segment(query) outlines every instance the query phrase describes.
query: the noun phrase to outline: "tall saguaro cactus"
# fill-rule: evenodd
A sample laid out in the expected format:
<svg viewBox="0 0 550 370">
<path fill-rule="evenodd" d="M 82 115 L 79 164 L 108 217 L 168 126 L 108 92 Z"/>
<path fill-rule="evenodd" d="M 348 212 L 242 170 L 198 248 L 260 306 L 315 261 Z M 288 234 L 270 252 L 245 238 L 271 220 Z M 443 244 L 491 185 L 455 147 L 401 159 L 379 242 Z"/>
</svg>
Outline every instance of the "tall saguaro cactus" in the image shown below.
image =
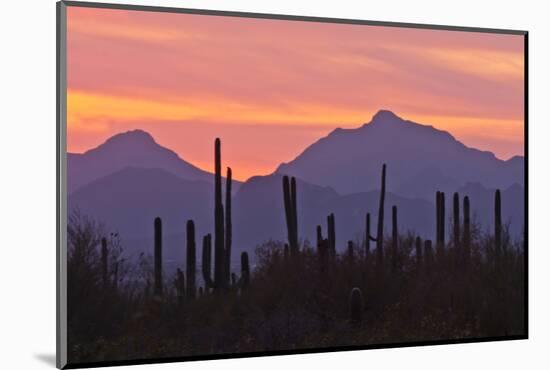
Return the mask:
<svg viewBox="0 0 550 370">
<path fill-rule="evenodd" d="M 226 184 L 226 188 L 225 217 L 225 280 L 229 281 L 231 269 L 231 258 L 232 236 L 232 209 L 231 211 L 232 192 L 231 188 L 232 182 L 232 171 L 230 167 L 227 168 Z"/>
<path fill-rule="evenodd" d="M 293 230 L 294 228 L 294 236 L 295 252 L 297 253 L 299 248 L 298 243 L 298 224 L 297 201 L 297 190 L 296 181 L 295 177 L 291 177 L 291 194 L 290 192 L 291 200 L 292 212 L 294 225 Z"/>
<path fill-rule="evenodd" d="M 495 253 L 497 258 L 499 258 L 502 252 L 502 229 L 501 206 L 501 194 L 499 189 L 495 190 L 494 207 L 494 225 Z"/>
<path fill-rule="evenodd" d="M 289 245 L 290 247 L 290 253 L 293 257 L 298 253 L 299 247 L 298 248 L 297 211 L 296 179 L 293 176 L 290 181 L 288 176 L 283 176 L 283 193 L 285 212 Z"/>
<path fill-rule="evenodd" d="M 439 192 L 439 190 L 436 194 L 436 253 L 440 258 L 443 254 L 445 245 L 445 196 L 444 192 Z"/>
<path fill-rule="evenodd" d="M 378 220 L 376 242 L 377 262 L 380 266 L 382 264 L 383 256 L 384 220 L 384 205 L 385 201 L 386 179 L 386 164 L 383 164 L 382 170 L 381 185 L 379 205 L 378 216 Z"/>
<path fill-rule="evenodd" d="M 214 288 L 215 286 L 214 282 L 211 275 L 211 234 L 208 234 L 203 237 L 202 246 L 202 272 L 206 291 L 210 288 Z"/>
<path fill-rule="evenodd" d="M 335 221 L 335 217 L 333 213 L 331 213 L 327 218 L 327 234 L 329 250 L 331 258 L 333 258 L 336 254 L 336 240 Z"/>
<path fill-rule="evenodd" d="M 162 296 L 163 292 L 162 269 L 162 222 L 160 217 L 156 217 L 154 221 L 154 294 L 157 296 Z"/>
<path fill-rule="evenodd" d="M 221 143 L 219 138 L 216 138 L 215 143 L 215 216 L 215 231 L 214 235 L 215 251 L 214 262 L 215 266 L 214 275 L 214 283 L 216 289 L 224 287 L 225 275 L 224 269 L 225 265 L 225 249 L 224 244 L 225 240 L 224 225 L 224 214 L 222 200 L 222 190 L 221 167 Z"/>
<path fill-rule="evenodd" d="M 186 293 L 188 298 L 193 299 L 196 295 L 196 254 L 195 231 L 194 221 L 188 219 L 187 224 L 187 230 L 186 237 L 187 235 L 186 266 L 187 284 L 187 288 Z"/>
</svg>

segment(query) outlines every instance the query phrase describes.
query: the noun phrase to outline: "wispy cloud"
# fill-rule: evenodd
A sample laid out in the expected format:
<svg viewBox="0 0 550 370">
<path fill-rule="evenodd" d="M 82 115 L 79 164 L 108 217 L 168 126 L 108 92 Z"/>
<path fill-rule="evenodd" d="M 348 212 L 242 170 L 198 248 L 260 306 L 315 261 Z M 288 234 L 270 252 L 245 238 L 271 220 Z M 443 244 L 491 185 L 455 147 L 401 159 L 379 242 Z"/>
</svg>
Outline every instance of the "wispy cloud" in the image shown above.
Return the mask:
<svg viewBox="0 0 550 370">
<path fill-rule="evenodd" d="M 336 127 L 355 127 L 367 121 L 380 108 L 393 109 L 406 118 L 433 123 L 436 127 L 448 130 L 467 144 L 493 151 L 502 158 L 521 153 L 523 145 L 523 40 L 521 36 L 319 23 L 112 10 L 108 9 L 69 8 L 68 63 L 70 149 L 77 150 L 109 136 L 125 127 L 151 122 L 163 128 L 171 127 L 171 134 L 191 136 L 205 132 L 189 122 L 200 122 L 211 130 L 226 127 L 236 132 L 252 132 L 249 127 L 260 126 L 274 136 L 278 126 L 280 134 L 292 135 L 290 129 L 311 125 L 310 133 L 320 134 Z M 296 149 L 311 143 L 312 135 L 300 135 L 295 147 L 263 153 L 268 160 L 261 162 L 245 151 L 233 158 L 249 168 L 268 168 L 297 154 Z M 185 153 L 206 164 L 211 158 Z M 238 142 L 244 147 L 251 141 L 248 137 Z M 245 135 L 235 135 L 234 141 Z"/>
</svg>

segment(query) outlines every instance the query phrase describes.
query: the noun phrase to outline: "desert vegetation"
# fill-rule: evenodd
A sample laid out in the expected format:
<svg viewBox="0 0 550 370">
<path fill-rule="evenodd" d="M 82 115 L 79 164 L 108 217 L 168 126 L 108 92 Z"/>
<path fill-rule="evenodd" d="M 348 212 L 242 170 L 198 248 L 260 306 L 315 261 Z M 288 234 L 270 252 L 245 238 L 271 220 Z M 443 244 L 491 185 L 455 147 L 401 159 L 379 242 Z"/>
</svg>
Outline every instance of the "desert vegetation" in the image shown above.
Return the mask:
<svg viewBox="0 0 550 370">
<path fill-rule="evenodd" d="M 284 206 L 288 238 L 282 241 L 271 240 L 257 246 L 253 260 L 246 251 L 241 253 L 240 271 L 231 271 L 232 238 L 231 169 L 227 169 L 224 198 L 221 159 L 221 142 L 215 141 L 215 197 L 213 234 L 196 236 L 193 219 L 186 223 L 186 259 L 172 276 L 163 271 L 163 239 L 161 218 L 150 220 L 155 235 L 150 255 L 144 254 L 136 261 L 124 260 L 119 234 L 106 232 L 106 228 L 83 215 L 74 213 L 68 221 L 68 319 L 69 361 L 75 363 L 205 355 L 345 347 L 425 341 L 521 336 L 525 333 L 524 240 L 512 240 L 502 219 L 500 190 L 495 191 L 493 230 L 484 232 L 472 219 L 469 197 L 452 193 L 452 209 L 447 218 L 445 207 L 445 192 L 436 192 L 434 212 L 437 226 L 434 240 L 423 240 L 412 232 L 398 230 L 399 208 L 386 204 L 386 164 L 381 169 L 378 215 L 365 214 L 361 240 L 351 240 L 344 246 L 336 246 L 337 220 L 333 213 L 326 215 L 326 225 L 318 225 L 316 241 L 300 239 L 296 178 L 283 176 L 281 198 Z M 392 221 L 388 231 L 383 222 L 386 210 L 391 210 Z M 202 250 L 197 251 L 197 239 L 201 244 Z"/>
</svg>

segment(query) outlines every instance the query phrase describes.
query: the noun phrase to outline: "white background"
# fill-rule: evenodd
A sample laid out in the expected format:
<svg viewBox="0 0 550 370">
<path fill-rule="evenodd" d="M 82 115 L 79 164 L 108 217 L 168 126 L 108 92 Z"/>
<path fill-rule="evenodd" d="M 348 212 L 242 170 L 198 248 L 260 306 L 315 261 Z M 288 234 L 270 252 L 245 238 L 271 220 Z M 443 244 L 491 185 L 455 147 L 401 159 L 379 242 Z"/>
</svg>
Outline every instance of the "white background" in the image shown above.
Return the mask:
<svg viewBox="0 0 550 370">
<path fill-rule="evenodd" d="M 1 27 L 0 132 L 0 330 L 1 346 L 0 367 L 8 369 L 53 368 L 55 349 L 55 112 L 55 0 L 10 0 L 2 3 Z M 549 13 L 545 1 L 466 0 L 456 1 L 401 0 L 367 1 L 243 0 L 161 1 L 126 0 L 135 4 L 176 6 L 184 7 L 360 19 L 499 28 L 525 29 L 530 31 L 529 83 L 530 139 L 530 210 L 529 214 L 530 254 L 530 340 L 521 341 L 350 352 L 142 366 L 135 369 L 274 369 L 304 367 L 329 368 L 337 369 L 342 367 L 435 369 L 496 368 L 502 369 L 549 368 L 550 332 L 550 265 L 550 246 L 547 242 L 549 212 L 548 195 L 548 154 L 550 94 L 548 90 L 550 63 Z"/>
</svg>

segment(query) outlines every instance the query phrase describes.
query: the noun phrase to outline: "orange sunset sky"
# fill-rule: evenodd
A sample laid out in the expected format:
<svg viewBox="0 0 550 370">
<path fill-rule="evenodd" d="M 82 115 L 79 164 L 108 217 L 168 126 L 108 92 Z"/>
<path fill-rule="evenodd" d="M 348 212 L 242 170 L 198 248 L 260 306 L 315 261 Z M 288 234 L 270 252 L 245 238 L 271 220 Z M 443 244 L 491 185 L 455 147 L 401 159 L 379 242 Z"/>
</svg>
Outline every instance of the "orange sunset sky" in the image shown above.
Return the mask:
<svg viewBox="0 0 550 370">
<path fill-rule="evenodd" d="M 215 136 L 222 139 L 224 165 L 232 166 L 235 179 L 244 180 L 253 175 L 272 173 L 279 163 L 291 160 L 310 144 L 337 127 L 355 128 L 368 121 L 380 109 L 390 109 L 401 117 L 449 131 L 466 145 L 493 152 L 501 159 L 523 154 L 524 81 L 523 36 L 447 31 L 180 14 L 68 7 L 68 152 L 83 152 L 98 145 L 114 134 L 138 128 L 151 132 L 158 143 L 175 151 L 184 159 L 206 170 L 213 169 L 213 144 Z"/>
</svg>

